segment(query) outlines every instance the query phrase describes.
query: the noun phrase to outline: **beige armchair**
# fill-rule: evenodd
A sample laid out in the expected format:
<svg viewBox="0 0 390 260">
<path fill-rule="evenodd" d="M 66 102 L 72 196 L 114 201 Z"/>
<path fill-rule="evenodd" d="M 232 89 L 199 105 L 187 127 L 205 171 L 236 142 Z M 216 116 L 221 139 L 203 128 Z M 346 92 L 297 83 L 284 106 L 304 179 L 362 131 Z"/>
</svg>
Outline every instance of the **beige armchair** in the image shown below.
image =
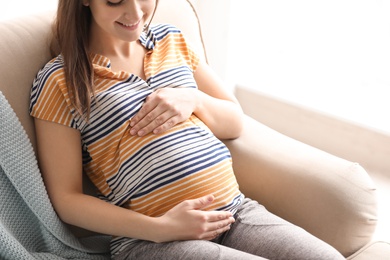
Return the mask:
<svg viewBox="0 0 390 260">
<path fill-rule="evenodd" d="M 375 186 L 364 169 L 356 163 L 347 161 L 309 146 L 287 137 L 247 117 L 244 132 L 240 138 L 226 142 L 232 153 L 235 172 L 241 188 L 245 195 L 257 200 L 264 205 L 272 212 L 293 223 L 300 226 L 333 246 L 349 259 L 378 259 L 371 256 L 384 257 L 388 244 L 370 244 L 376 226 L 377 210 Z M 0 23 L 0 90 L 7 99 L 25 129 L 34 148 L 35 140 L 33 122 L 28 113 L 30 87 L 33 79 L 39 69 L 51 58 L 49 47 L 50 24 L 53 19 L 53 13 L 51 12 Z M 203 46 L 197 17 L 187 0 L 161 0 L 154 22 L 172 23 L 179 27 L 199 52 L 203 55 Z M 358 252 L 361 248 L 365 252 Z"/>
</svg>

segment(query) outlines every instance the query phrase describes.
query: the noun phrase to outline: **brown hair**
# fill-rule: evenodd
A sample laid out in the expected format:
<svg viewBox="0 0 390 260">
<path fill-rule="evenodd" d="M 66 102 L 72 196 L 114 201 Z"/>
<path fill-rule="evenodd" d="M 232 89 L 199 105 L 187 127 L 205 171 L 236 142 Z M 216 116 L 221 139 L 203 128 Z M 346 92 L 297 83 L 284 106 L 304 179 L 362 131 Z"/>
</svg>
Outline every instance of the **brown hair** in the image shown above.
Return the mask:
<svg viewBox="0 0 390 260">
<path fill-rule="evenodd" d="M 79 114 L 86 113 L 89 118 L 91 102 L 91 98 L 94 94 L 93 77 L 93 72 L 92 63 L 87 49 L 89 44 L 89 33 L 91 21 L 91 13 L 89 8 L 84 6 L 80 0 L 59 0 L 56 19 L 54 23 L 54 37 L 52 46 L 57 45 L 58 49 L 62 56 L 64 65 L 65 78 L 67 82 L 67 86 L 71 101 Z"/>
<path fill-rule="evenodd" d="M 53 54 L 61 53 L 64 64 L 64 69 L 66 82 L 71 101 L 79 115 L 86 113 L 88 119 L 90 114 L 91 101 L 94 95 L 94 90 L 93 79 L 94 77 L 92 61 L 88 51 L 90 27 L 92 16 L 90 9 L 83 5 L 83 1 L 79 0 L 59 0 L 57 12 L 57 16 L 53 25 L 54 37 L 51 45 Z M 148 28 L 154 15 L 157 7 L 158 0 L 156 0 L 156 7 L 147 26 Z"/>
</svg>

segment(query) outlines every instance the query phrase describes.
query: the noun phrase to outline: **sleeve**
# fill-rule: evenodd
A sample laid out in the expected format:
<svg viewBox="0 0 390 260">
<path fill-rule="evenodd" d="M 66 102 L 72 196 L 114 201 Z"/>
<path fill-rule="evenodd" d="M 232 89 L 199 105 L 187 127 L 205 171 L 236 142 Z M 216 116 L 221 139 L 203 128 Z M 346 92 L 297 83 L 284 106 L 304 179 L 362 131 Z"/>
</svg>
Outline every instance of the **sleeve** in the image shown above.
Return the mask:
<svg viewBox="0 0 390 260">
<path fill-rule="evenodd" d="M 188 41 L 183 34 L 180 29 L 173 25 L 169 24 L 161 24 L 153 28 L 153 37 L 155 37 L 154 41 L 160 45 L 159 52 L 164 53 L 166 58 L 175 53 L 176 57 L 185 62 L 189 67 L 193 71 L 195 71 L 199 64 L 200 59 L 198 55 L 190 45 Z M 174 55 L 170 57 L 175 57 Z"/>
<path fill-rule="evenodd" d="M 43 69 L 41 69 L 34 80 L 30 95 L 30 105 L 29 112 L 32 117 L 56 123 L 77 129 L 74 118 L 74 111 L 71 107 L 71 103 L 67 91 L 63 67 L 57 60 L 49 62 Z"/>
<path fill-rule="evenodd" d="M 199 64 L 200 60 L 199 56 L 192 47 L 191 45 L 186 39 L 182 32 L 179 29 L 180 34 L 179 41 L 180 50 L 182 50 L 182 54 L 185 58 L 189 66 L 191 67 L 192 71 L 195 71 L 197 68 Z"/>
</svg>

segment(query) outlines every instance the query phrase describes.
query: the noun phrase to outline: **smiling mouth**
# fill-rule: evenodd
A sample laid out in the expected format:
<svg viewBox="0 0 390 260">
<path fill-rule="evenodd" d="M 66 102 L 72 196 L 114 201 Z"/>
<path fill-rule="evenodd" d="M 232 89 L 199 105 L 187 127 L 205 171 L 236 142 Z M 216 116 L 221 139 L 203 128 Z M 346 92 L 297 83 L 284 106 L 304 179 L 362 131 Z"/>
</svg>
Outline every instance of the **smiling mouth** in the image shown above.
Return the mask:
<svg viewBox="0 0 390 260">
<path fill-rule="evenodd" d="M 141 20 L 137 21 L 136 23 L 130 24 L 122 23 L 118 21 L 116 22 L 122 26 L 129 28 L 132 28 L 137 27 Z"/>
</svg>

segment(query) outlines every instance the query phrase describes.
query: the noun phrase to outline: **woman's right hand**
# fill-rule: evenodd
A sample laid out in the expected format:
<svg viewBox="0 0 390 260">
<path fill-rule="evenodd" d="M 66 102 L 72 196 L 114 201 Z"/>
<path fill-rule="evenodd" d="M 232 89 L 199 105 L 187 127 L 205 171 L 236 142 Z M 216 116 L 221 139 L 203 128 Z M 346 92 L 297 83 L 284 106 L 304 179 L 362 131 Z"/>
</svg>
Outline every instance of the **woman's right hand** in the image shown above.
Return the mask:
<svg viewBox="0 0 390 260">
<path fill-rule="evenodd" d="M 202 210 L 214 202 L 214 195 L 208 195 L 197 199 L 183 201 L 159 218 L 162 228 L 158 231 L 159 237 L 156 242 L 165 242 L 179 240 L 211 240 L 226 231 L 230 229 L 230 225 L 235 222 L 231 212 L 225 211 L 206 211 Z"/>
</svg>

